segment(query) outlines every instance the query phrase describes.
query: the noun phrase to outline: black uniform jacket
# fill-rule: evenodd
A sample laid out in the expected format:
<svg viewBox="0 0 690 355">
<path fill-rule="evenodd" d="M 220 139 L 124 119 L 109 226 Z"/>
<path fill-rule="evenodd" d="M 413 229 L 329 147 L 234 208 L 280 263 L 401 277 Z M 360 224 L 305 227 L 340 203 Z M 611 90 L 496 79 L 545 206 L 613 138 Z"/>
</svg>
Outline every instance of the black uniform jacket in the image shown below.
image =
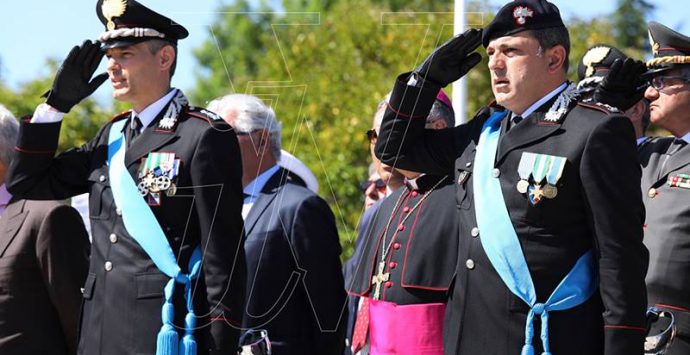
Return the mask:
<svg viewBox="0 0 690 355">
<path fill-rule="evenodd" d="M 274 355 L 293 354 L 343 354 L 346 314 L 346 297 L 340 259 L 341 250 L 334 216 L 326 202 L 310 190 L 289 181 L 287 170 L 281 168 L 267 181 L 247 216 L 245 227 L 247 238 L 245 245 L 248 272 L 247 289 L 247 304 L 242 327 L 267 329 Z"/>
<path fill-rule="evenodd" d="M 644 212 L 639 192 L 640 169 L 637 160 L 634 135 L 630 122 L 623 116 L 613 115 L 598 107 L 572 102 L 566 115 L 556 122 L 545 120 L 545 115 L 555 98 L 508 131 L 504 118 L 495 162 L 505 202 L 533 280 L 538 302 L 544 302 L 586 250 L 594 249 L 599 271 L 599 291 L 586 302 L 572 309 L 551 313 L 549 323 L 551 351 L 555 354 L 642 354 L 645 321 L 646 295 L 644 280 L 649 255 L 642 243 L 642 224 Z M 510 292 L 490 263 L 481 245 L 481 230 L 471 233 L 476 224 L 473 197 L 473 165 L 481 127 L 493 110 L 485 107 L 468 123 L 451 129 L 438 131 L 423 130 L 424 120 L 432 105 L 438 88 L 418 88 L 405 85 L 407 74 L 398 79 L 383 120 L 376 152 L 383 162 L 406 169 L 431 173 L 443 173 L 453 168 L 455 172 L 456 202 L 460 220 L 460 244 L 456 278 L 447 310 L 444 332 L 444 347 L 447 354 L 519 354 L 525 338 L 525 323 L 528 307 L 523 301 Z M 533 205 L 515 188 L 519 178 L 517 170 L 523 151 L 568 158 L 558 185 L 558 196 Z M 533 343 L 538 354 L 542 351 L 539 336 L 540 323 L 538 319 L 535 323 L 536 334 Z"/>
<path fill-rule="evenodd" d="M 425 175 L 416 179 L 418 189 L 413 189 L 409 186 L 402 187 L 385 199 L 377 210 L 362 241 L 363 245 L 363 253 L 356 268 L 354 282 L 349 291 L 355 295 L 373 297 L 372 276 L 378 273 L 378 265 L 381 261 L 381 249 L 387 249 L 384 272 L 390 273 L 389 281 L 381 286 L 381 300 L 401 305 L 411 304 L 442 303 L 447 302 L 447 292 L 454 275 L 458 251 L 458 228 L 455 204 L 453 180 L 451 176 Z M 435 189 L 429 192 L 437 184 Z"/>
<path fill-rule="evenodd" d="M 71 207 L 54 201 L 32 201 L 19 199 L 11 201 L 0 218 L 0 355 L 63 355 L 76 354 L 79 313 L 82 298 L 80 291 L 87 274 L 89 242 L 88 235 L 78 212 Z"/>
<path fill-rule="evenodd" d="M 690 187 L 687 183 L 690 172 L 690 148 L 687 144 L 675 153 L 667 154 L 674 137 L 649 139 L 640 151 L 640 160 L 643 171 L 642 180 L 643 199 L 647 212 L 645 227 L 644 242 L 650 252 L 650 264 L 647 279 L 649 303 L 665 310 L 673 312 L 677 327 L 676 339 L 668 353 L 669 355 L 690 354 Z M 673 184 L 674 180 L 681 184 Z"/>
<path fill-rule="evenodd" d="M 159 123 L 167 108 L 130 144 L 125 156 L 125 164 L 136 183 L 140 163 L 152 152 L 174 153 L 181 162 L 176 182 L 177 192 L 172 196 L 161 195 L 161 205 L 151 207 L 171 246 L 184 273 L 193 249 L 200 244 L 203 254 L 202 274 L 194 284 L 195 313 L 199 316 L 195 333 L 201 355 L 212 348 L 230 354 L 236 351 L 244 299 L 245 278 L 245 262 L 242 244 L 242 169 L 238 143 L 233 130 L 221 119 L 212 113 L 185 106 L 172 129 L 162 129 Z M 159 271 L 147 254 L 125 229 L 121 213 L 115 206 L 108 173 L 107 158 L 108 136 L 112 123 L 107 124 L 84 146 L 55 155 L 61 123 L 25 123 L 21 124 L 17 147 L 18 155 L 11 167 L 9 190 L 13 194 L 34 199 L 62 199 L 86 192 L 90 193 L 89 205 L 93 239 L 89 272 L 84 288 L 84 300 L 79 347 L 79 354 L 154 354 L 156 345 L 156 336 L 161 327 L 161 307 L 163 303 L 163 288 L 169 278 Z M 184 287 L 178 284 L 175 290 L 175 324 L 183 328 L 186 311 L 183 296 Z M 130 120 L 129 113 L 118 115 L 114 120 Z"/>
</svg>

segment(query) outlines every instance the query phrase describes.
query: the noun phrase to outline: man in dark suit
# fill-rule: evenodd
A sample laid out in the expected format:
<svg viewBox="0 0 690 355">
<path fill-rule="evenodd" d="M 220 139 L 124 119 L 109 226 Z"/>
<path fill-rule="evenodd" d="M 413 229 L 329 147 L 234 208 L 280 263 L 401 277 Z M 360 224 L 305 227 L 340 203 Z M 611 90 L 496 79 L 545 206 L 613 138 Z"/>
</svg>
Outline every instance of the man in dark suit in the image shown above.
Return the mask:
<svg viewBox="0 0 690 355">
<path fill-rule="evenodd" d="M 273 110 L 254 96 L 235 94 L 216 99 L 211 106 L 235 129 L 242 154 L 244 198 L 243 212 L 246 234 L 245 249 L 248 270 L 247 289 L 247 303 L 242 322 L 243 329 L 267 329 L 273 355 L 293 354 L 341 354 L 344 346 L 345 296 L 340 258 L 341 249 L 334 217 L 327 203 L 311 191 L 290 181 L 288 171 L 277 165 L 281 152 L 281 128 Z"/>
<path fill-rule="evenodd" d="M 555 5 L 543 0 L 523 0 L 507 3 L 483 31 L 471 30 L 438 47 L 413 73 L 398 77 L 382 127 L 382 134 L 375 150 L 382 160 L 400 168 L 439 174 L 453 169 L 455 174 L 456 200 L 460 221 L 460 242 L 457 273 L 447 309 L 443 346 L 446 354 L 608 354 L 641 354 L 645 330 L 646 290 L 643 282 L 649 255 L 641 242 L 644 213 L 637 183 L 640 176 L 631 121 L 602 107 L 575 102 L 575 86 L 566 81 L 569 36 Z M 423 130 L 424 119 L 439 89 L 463 76 L 480 61 L 480 54 L 471 52 L 482 43 L 486 48 L 496 104 L 481 109 L 471 122 L 446 131 Z"/>
<path fill-rule="evenodd" d="M 673 312 L 676 324 L 676 336 L 667 354 L 671 355 L 690 354 L 690 245 L 688 241 L 690 234 L 690 205 L 687 200 L 690 193 L 690 150 L 687 146 L 690 141 L 690 38 L 653 21 L 648 26 L 654 58 L 648 62 L 650 85 L 644 96 L 651 102 L 651 122 L 671 132 L 673 137 L 652 139 L 640 152 L 640 160 L 642 167 L 642 192 L 647 214 L 645 222 L 644 241 L 650 252 L 650 268 L 646 279 L 649 300 L 649 304 L 667 312 Z M 652 330 L 653 335 L 662 330 L 656 326 L 664 324 L 660 321 Z"/>
<path fill-rule="evenodd" d="M 347 285 L 349 293 L 362 297 L 352 340 L 352 346 L 355 353 L 365 348 L 365 343 L 369 344 L 369 352 L 373 354 L 443 354 L 442 340 L 443 316 L 446 305 L 448 289 L 453 278 L 458 253 L 457 222 L 455 209 L 454 186 L 451 176 L 425 174 L 404 170 L 399 170 L 406 178 L 405 185 L 383 200 L 366 230 L 361 237 L 361 255 L 353 269 L 353 281 Z M 427 118 L 425 127 L 429 129 L 444 129 L 455 126 L 454 114 L 450 101 L 444 92 L 440 91 Z"/>
<path fill-rule="evenodd" d="M 245 291 L 245 264 L 242 244 L 241 193 L 241 165 L 237 140 L 231 128 L 215 114 L 189 106 L 184 94 L 169 85 L 176 63 L 176 42 L 189 34 L 184 27 L 132 0 L 124 1 L 103 0 L 97 4 L 97 14 L 107 29 L 95 44 L 89 41 L 73 48 L 57 73 L 45 104 L 39 105 L 33 117 L 22 122 L 17 144 L 18 156 L 11 168 L 10 192 L 23 198 L 62 199 L 89 191 L 93 239 L 89 272 L 84 286 L 79 348 L 79 354 L 173 354 L 179 352 L 209 354 L 232 354 L 236 353 Z M 132 109 L 117 116 L 100 130 L 94 138 L 83 146 L 55 155 L 62 116 L 110 77 L 114 98 L 132 105 Z M 107 57 L 107 72 L 90 79 L 105 53 Z"/>
<path fill-rule="evenodd" d="M 88 236 L 80 217 L 74 209 L 56 201 L 31 201 L 13 198 L 5 188 L 5 174 L 14 154 L 14 141 L 18 132 L 18 125 L 15 118 L 0 104 L 0 316 L 0 353 L 4 355 L 61 355 L 76 354 L 79 311 L 81 300 L 80 289 L 86 277 L 88 266 Z"/>
</svg>

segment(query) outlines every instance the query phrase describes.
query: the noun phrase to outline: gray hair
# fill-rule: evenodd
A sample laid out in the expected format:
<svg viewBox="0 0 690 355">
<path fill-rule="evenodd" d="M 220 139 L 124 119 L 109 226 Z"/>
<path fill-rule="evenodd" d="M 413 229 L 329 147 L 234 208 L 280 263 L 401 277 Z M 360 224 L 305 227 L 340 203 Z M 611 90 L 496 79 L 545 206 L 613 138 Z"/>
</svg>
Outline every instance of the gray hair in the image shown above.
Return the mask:
<svg viewBox="0 0 690 355">
<path fill-rule="evenodd" d="M 270 145 L 270 151 L 275 159 L 279 161 L 281 154 L 281 126 L 276 117 L 274 110 L 257 97 L 243 94 L 231 94 L 212 100 L 208 105 L 207 109 L 216 113 L 228 110 L 233 110 L 236 114 L 233 128 L 238 132 L 249 133 L 259 130 L 266 130 L 271 134 Z"/>
<path fill-rule="evenodd" d="M 170 68 L 169 77 L 172 78 L 174 74 L 176 69 L 178 50 L 176 44 L 165 40 L 157 39 L 152 39 L 145 42 L 148 48 L 150 53 L 153 55 L 157 54 L 162 48 L 166 46 L 170 46 L 173 48 L 175 55 L 173 62 Z"/>
<path fill-rule="evenodd" d="M 373 162 L 371 162 L 368 167 L 368 177 L 370 177 L 376 173 L 377 173 L 377 163 Z"/>
<path fill-rule="evenodd" d="M 19 125 L 13 114 L 4 106 L 0 104 L 0 161 L 8 167 L 14 158 L 16 141 L 18 135 Z"/>
<path fill-rule="evenodd" d="M 530 33 L 538 42 L 540 46 L 539 53 L 543 54 L 544 50 L 552 48 L 558 45 L 564 46 L 566 53 L 564 64 L 564 71 L 567 72 L 569 67 L 570 39 L 567 28 L 563 27 L 555 27 L 551 28 L 530 31 Z"/>
<path fill-rule="evenodd" d="M 435 100 L 429 113 L 426 119 L 426 124 L 430 124 L 437 120 L 443 120 L 448 128 L 455 127 L 455 116 L 454 111 L 439 100 Z"/>
</svg>

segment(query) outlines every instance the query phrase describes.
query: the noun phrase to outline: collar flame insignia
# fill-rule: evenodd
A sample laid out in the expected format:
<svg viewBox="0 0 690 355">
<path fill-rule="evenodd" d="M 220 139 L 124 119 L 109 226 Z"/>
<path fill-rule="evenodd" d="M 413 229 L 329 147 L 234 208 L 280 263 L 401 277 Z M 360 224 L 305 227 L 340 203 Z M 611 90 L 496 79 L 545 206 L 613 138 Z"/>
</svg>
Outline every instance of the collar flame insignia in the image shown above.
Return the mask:
<svg viewBox="0 0 690 355">
<path fill-rule="evenodd" d="M 104 17 L 108 20 L 107 24 L 107 28 L 110 32 L 115 29 L 115 25 L 113 21 L 112 22 L 113 17 L 117 17 L 121 16 L 125 13 L 127 6 L 127 0 L 104 0 L 101 6 L 101 9 Z"/>
<path fill-rule="evenodd" d="M 652 32 L 648 32 L 649 36 L 649 41 L 652 48 L 653 55 L 656 57 L 658 54 L 660 47 L 660 46 L 654 39 L 651 33 Z"/>
<path fill-rule="evenodd" d="M 533 17 L 534 13 L 529 7 L 523 6 L 518 6 L 514 8 L 513 12 L 513 16 L 518 24 L 520 25 L 524 25 L 529 17 Z"/>
<path fill-rule="evenodd" d="M 586 70 L 585 76 L 589 77 L 593 75 L 595 70 L 594 65 L 600 63 L 607 57 L 611 50 L 610 47 L 605 47 L 595 47 L 591 49 L 584 55 L 582 60 L 587 69 Z"/>
</svg>

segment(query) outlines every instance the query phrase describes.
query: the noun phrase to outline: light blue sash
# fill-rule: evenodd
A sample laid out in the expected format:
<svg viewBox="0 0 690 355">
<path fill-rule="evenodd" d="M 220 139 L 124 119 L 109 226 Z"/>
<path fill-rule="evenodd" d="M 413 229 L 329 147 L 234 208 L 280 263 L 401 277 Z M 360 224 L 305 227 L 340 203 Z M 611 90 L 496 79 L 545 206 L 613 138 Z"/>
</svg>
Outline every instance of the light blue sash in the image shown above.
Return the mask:
<svg viewBox="0 0 690 355">
<path fill-rule="evenodd" d="M 531 307 L 527 317 L 525 335 L 525 344 L 522 349 L 522 355 L 533 355 L 535 351 L 532 342 L 534 331 L 533 321 L 536 314 L 542 319 L 541 337 L 544 351 L 541 355 L 551 355 L 548 338 L 548 322 L 549 312 L 572 308 L 586 301 L 596 291 L 597 279 L 591 250 L 582 255 L 567 276 L 559 284 L 545 303 L 538 303 L 533 282 L 516 233 L 513 226 L 503 198 L 499 178 L 492 176 L 500 131 L 500 122 L 508 112 L 495 112 L 484 124 L 477 149 L 475 161 L 474 196 L 477 223 L 481 234 L 481 243 L 492 265 L 511 292 L 520 298 Z"/>
<path fill-rule="evenodd" d="M 195 249 L 189 262 L 189 274 L 182 273 L 167 239 L 154 214 L 141 196 L 135 183 L 125 166 L 124 160 L 126 148 L 125 136 L 122 132 L 126 119 L 114 122 L 110 129 L 108 144 L 108 156 L 109 174 L 112 191 L 116 206 L 121 209 L 124 225 L 129 234 L 137 241 L 159 269 L 171 279 L 164 288 L 165 302 L 162 308 L 162 319 L 163 325 L 158 335 L 156 355 L 196 355 L 196 344 L 193 334 L 196 324 L 196 316 L 193 310 L 191 292 L 191 281 L 199 275 L 201 267 L 201 252 L 199 246 Z M 172 298 L 176 282 L 185 285 L 185 294 L 188 312 L 185 318 L 185 334 L 182 340 L 178 340 L 178 334 L 173 325 L 174 315 L 174 309 Z"/>
</svg>

